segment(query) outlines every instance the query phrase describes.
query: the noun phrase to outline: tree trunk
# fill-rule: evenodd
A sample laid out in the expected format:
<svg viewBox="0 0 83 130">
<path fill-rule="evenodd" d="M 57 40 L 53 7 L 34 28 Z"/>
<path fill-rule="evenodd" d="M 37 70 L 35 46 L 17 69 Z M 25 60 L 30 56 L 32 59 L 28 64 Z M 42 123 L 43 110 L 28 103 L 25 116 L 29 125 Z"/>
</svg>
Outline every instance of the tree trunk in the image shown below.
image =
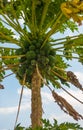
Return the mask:
<svg viewBox="0 0 83 130">
<path fill-rule="evenodd" d="M 42 108 L 41 93 L 41 80 L 36 70 L 35 71 L 33 74 L 32 79 L 32 93 L 31 106 L 32 110 L 31 117 L 32 128 L 39 127 L 37 126 L 42 126 L 42 120 L 41 122 L 42 116 Z"/>
</svg>

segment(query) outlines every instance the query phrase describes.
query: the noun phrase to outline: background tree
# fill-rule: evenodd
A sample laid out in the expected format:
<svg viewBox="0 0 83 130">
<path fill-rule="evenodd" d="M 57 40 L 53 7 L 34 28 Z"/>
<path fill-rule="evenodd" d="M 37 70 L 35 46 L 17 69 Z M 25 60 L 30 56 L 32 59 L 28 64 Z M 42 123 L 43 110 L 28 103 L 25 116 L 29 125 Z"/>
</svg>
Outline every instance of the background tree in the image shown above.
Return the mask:
<svg viewBox="0 0 83 130">
<path fill-rule="evenodd" d="M 38 126 L 42 126 L 42 120 L 41 122 L 42 114 L 41 88 L 44 84 L 50 89 L 55 100 L 62 110 L 73 117 L 76 120 L 83 119 L 83 116 L 81 115 L 77 112 L 75 110 L 64 98 L 60 96 L 50 88 L 50 81 L 55 89 L 56 88 L 57 88 L 65 90 L 66 92 L 72 96 L 71 94 L 66 91 L 62 86 L 62 84 L 65 86 L 69 87 L 71 83 L 81 90 L 83 91 L 82 85 L 79 82 L 77 78 L 73 72 L 69 71 L 67 73 L 66 69 L 70 66 L 67 64 L 67 60 L 73 60 L 75 57 L 80 62 L 83 64 L 83 34 L 81 34 L 74 36 L 70 36 L 58 39 L 53 35 L 59 33 L 57 32 L 64 33 L 65 29 L 71 28 L 69 29 L 73 32 L 78 29 L 78 25 L 77 24 L 81 25 L 82 23 L 82 12 L 83 10 L 82 5 L 82 1 L 79 1 L 79 0 L 75 2 L 75 0 L 71 1 L 65 2 L 65 0 L 10 0 L 10 3 L 6 0 L 2 0 L 1 2 L 0 0 L 0 40 L 2 47 L 0 47 L 0 79 L 1 81 L 4 77 L 5 73 L 6 70 L 10 70 L 15 74 L 17 79 L 18 79 L 20 84 L 23 86 L 22 88 L 20 100 L 18 110 L 16 121 L 17 124 L 17 122 L 20 106 L 22 95 L 24 85 L 25 86 L 31 89 L 32 94 L 31 101 L 32 111 L 31 116 L 32 128 L 34 128 Z M 12 45 L 12 48 L 5 46 L 4 48 L 3 46 L 4 42 Z M 13 44 L 15 44 L 17 48 L 13 48 Z M 73 96 L 78 101 L 83 104 L 83 103 Z M 77 54 L 76 56 L 74 55 Z"/>
</svg>

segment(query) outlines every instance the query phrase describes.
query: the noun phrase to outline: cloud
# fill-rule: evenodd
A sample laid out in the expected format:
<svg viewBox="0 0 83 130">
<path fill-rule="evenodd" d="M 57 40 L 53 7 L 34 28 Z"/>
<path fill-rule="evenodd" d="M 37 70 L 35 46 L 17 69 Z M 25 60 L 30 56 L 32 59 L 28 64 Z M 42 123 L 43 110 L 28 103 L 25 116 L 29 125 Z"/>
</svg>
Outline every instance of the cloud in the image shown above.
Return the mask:
<svg viewBox="0 0 83 130">
<path fill-rule="evenodd" d="M 31 90 L 25 88 L 23 94 L 23 96 L 21 106 L 21 111 L 24 111 L 28 109 L 30 110 L 31 108 Z M 65 92 L 60 90 L 61 91 L 57 91 L 58 94 L 65 98 L 68 102 L 74 106 L 74 108 L 75 108 L 83 113 L 83 106 L 77 101 L 70 96 L 66 93 Z M 54 103 L 54 100 L 51 93 L 49 93 L 49 92 L 42 89 L 41 96 L 42 94 L 42 101 L 43 105 L 45 105 L 51 107 L 50 104 Z M 10 106 L 8 107 L 3 108 L 5 107 L 1 108 L 0 109 L 0 114 L 12 114 L 17 112 L 17 110 L 18 106 Z M 74 90 L 68 89 L 69 92 L 73 95 L 78 98 L 82 101 L 83 99 L 83 95 L 80 90 Z M 19 95 L 20 97 L 21 89 L 22 88 L 18 89 L 17 88 L 17 92 Z"/>
<path fill-rule="evenodd" d="M 51 93 L 46 92 L 42 91 L 41 94 L 42 95 L 43 103 L 47 103 L 46 104 L 53 102 L 53 98 L 51 94 Z"/>
<path fill-rule="evenodd" d="M 30 106 L 31 102 L 31 90 L 29 89 L 24 88 L 22 98 L 22 104 L 27 104 L 27 102 Z M 17 90 L 18 95 L 20 96 L 21 92 L 21 88 Z"/>
<path fill-rule="evenodd" d="M 26 111 L 28 108 L 30 111 L 31 107 L 31 91 L 30 90 L 25 88 L 23 92 L 23 96 L 21 105 L 20 112 L 22 111 Z M 19 106 L 11 106 L 7 107 L 4 107 L 0 108 L 0 114 L 3 115 L 10 115 L 16 113 L 17 113 L 18 107 Z M 42 91 L 42 94 L 43 102 L 46 106 L 46 104 L 51 104 L 49 103 L 53 102 L 53 99 L 51 94 L 47 92 Z M 21 89 L 21 87 L 20 89 L 17 89 L 17 92 L 20 97 Z M 28 100 L 28 101 L 27 102 L 27 100 Z M 18 105 L 18 104 L 17 103 L 17 105 Z"/>
<path fill-rule="evenodd" d="M 79 107 L 81 111 L 82 109 L 82 107 L 80 107 L 81 105 L 79 102 L 69 95 L 64 91 L 62 90 L 57 91 L 59 90 L 55 91 L 69 102 L 69 103 L 78 108 Z M 41 92 L 42 100 L 43 104 L 46 104 L 44 105 L 49 104 L 50 104 L 54 102 L 54 100 L 52 96 L 52 94 L 47 91 L 47 92 L 43 90 Z M 74 96 L 80 100 L 83 101 L 83 95 L 81 91 L 77 89 L 75 90 L 67 88 L 67 91 Z M 31 100 L 31 91 L 28 89 L 24 89 L 23 96 L 23 100 L 24 104 L 27 104 L 27 99 L 30 104 Z M 18 89 L 18 94 L 20 94 L 21 90 L 22 89 Z"/>
<path fill-rule="evenodd" d="M 57 121 L 58 119 L 60 123 L 66 121 L 74 122 L 73 118 L 66 114 L 62 111 L 61 110 L 58 105 L 54 103 L 54 100 L 51 93 L 50 92 L 43 89 L 42 89 L 41 93 L 42 97 L 43 109 L 45 113 L 43 116 L 45 117 L 43 118 L 47 118 L 51 120 L 52 121 L 56 116 Z M 58 91 L 57 89 L 56 92 L 64 98 L 73 106 L 75 110 L 79 112 L 81 114 L 83 114 L 83 108 L 82 104 L 81 104 L 70 96 L 65 92 L 61 90 Z M 69 91 L 69 92 L 80 100 L 83 101 L 83 95 L 81 91 L 79 90 L 66 89 Z M 29 98 L 29 101 L 31 96 L 31 91 L 27 89 L 24 89 L 24 98 L 26 103 L 24 104 L 27 104 L 27 98 Z M 20 94 L 20 90 L 18 90 L 19 95 Z M 80 120 L 79 124 L 80 123 L 82 124 Z"/>
<path fill-rule="evenodd" d="M 83 126 L 83 121 L 81 120 L 77 121 L 75 120 L 70 116 L 64 113 L 59 114 L 57 115 L 58 114 L 53 114 L 46 119 L 49 119 L 51 123 L 53 123 L 53 119 L 56 119 L 57 120 L 59 124 L 66 122 L 74 123 L 78 123 L 82 128 Z"/>
<path fill-rule="evenodd" d="M 18 108 L 18 106 L 13 106 L 15 107 L 9 106 L 11 107 L 4 107 L 0 108 L 0 114 L 4 114 L 2 115 L 6 114 L 4 115 L 16 113 Z M 30 108 L 30 107 L 29 103 L 27 106 L 27 104 L 25 105 L 21 105 L 21 111 L 22 111 L 26 110 Z"/>
<path fill-rule="evenodd" d="M 1 129 L 4 130 L 8 130 L 6 129 Z"/>
<path fill-rule="evenodd" d="M 43 102 L 47 104 L 48 103 L 53 102 L 53 98 L 51 94 L 51 93 L 45 91 L 45 93 L 42 89 L 41 94 Z M 31 97 L 31 90 L 29 89 L 24 89 L 23 94 L 23 102 L 25 98 L 27 101 L 27 97 L 29 101 Z M 18 89 L 17 93 L 20 95 L 21 91 L 21 89 Z"/>
<path fill-rule="evenodd" d="M 1 108 L 0 109 L 0 114 L 11 114 L 17 111 L 17 107 L 4 107 L 6 108 L 3 107 Z"/>
<path fill-rule="evenodd" d="M 23 96 L 26 97 L 26 96 L 30 97 L 31 95 L 31 90 L 29 89 L 24 88 L 23 92 Z M 17 90 L 17 92 L 20 96 L 21 91 L 21 88 Z"/>
<path fill-rule="evenodd" d="M 26 97 L 26 101 L 24 96 L 26 96 L 26 95 L 28 96 L 29 95 L 29 98 L 30 96 L 30 91 L 28 91 L 24 90 L 24 95 L 23 98 L 21 102 L 21 106 L 20 111 L 24 111 L 28 109 L 30 109 L 31 105 L 29 100 L 27 104 L 27 99 Z M 18 108 L 18 106 L 10 106 L 8 107 L 4 107 L 0 108 L 0 114 L 4 114 L 2 115 L 6 114 L 5 115 L 9 114 L 13 114 L 17 112 Z M 20 93 L 21 89 L 18 89 L 17 91 L 20 96 Z M 28 92 L 28 95 L 27 95 L 27 94 Z M 17 103 L 17 105 L 18 105 L 18 104 Z"/>
</svg>

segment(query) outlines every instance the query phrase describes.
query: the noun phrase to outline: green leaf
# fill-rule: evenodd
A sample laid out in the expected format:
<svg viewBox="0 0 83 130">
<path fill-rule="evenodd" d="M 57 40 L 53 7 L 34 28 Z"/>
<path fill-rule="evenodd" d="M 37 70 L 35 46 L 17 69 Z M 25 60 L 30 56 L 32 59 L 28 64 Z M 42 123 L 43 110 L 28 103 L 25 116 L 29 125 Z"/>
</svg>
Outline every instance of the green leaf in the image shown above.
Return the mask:
<svg viewBox="0 0 83 130">
<path fill-rule="evenodd" d="M 74 21 L 68 20 L 65 24 L 64 22 L 60 28 L 60 32 L 63 33 L 69 28 L 72 32 L 77 31 L 78 31 L 78 27 L 75 23 Z"/>
<path fill-rule="evenodd" d="M 20 126 L 20 124 L 18 124 L 15 129 L 16 130 L 24 130 L 24 127 Z"/>
<path fill-rule="evenodd" d="M 59 124 L 58 123 L 56 119 L 55 118 L 53 124 L 51 123 L 50 122 L 48 119 L 42 119 L 43 125 L 43 127 L 39 127 L 32 130 L 69 130 L 69 129 L 74 130 L 83 130 L 83 128 L 77 123 L 72 123 L 66 122 Z M 20 125 L 19 123 L 18 125 L 17 125 L 15 130 L 31 130 L 33 129 L 31 127 L 27 128 L 25 128 L 21 126 Z"/>
</svg>

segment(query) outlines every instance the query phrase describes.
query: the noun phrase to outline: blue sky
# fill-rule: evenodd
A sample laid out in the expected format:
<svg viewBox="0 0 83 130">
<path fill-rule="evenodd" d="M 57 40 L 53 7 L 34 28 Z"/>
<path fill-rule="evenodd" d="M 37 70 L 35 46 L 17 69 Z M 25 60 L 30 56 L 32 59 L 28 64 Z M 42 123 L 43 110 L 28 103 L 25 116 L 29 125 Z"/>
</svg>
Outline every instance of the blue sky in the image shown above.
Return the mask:
<svg viewBox="0 0 83 130">
<path fill-rule="evenodd" d="M 0 130 L 12 130 L 14 126 L 17 111 L 17 107 L 19 99 L 21 87 L 16 79 L 14 75 L 12 75 L 12 76 L 5 79 L 4 79 L 3 83 L 5 87 L 5 89 L 4 90 L 0 90 Z M 64 112 L 60 110 L 60 109 L 55 102 L 54 104 L 54 99 L 52 97 L 50 92 L 47 87 L 44 87 L 42 90 L 42 96 L 43 108 L 44 112 L 43 117 L 46 118 L 50 119 L 51 123 L 55 117 L 59 122 L 60 123 L 65 121 L 74 122 L 76 123 L 77 122 L 73 120 L 72 117 L 68 116 L 69 115 L 64 114 Z M 30 121 L 31 105 L 30 101 L 31 97 L 31 93 L 29 89 L 27 90 L 25 87 L 22 102 L 21 109 L 19 117 L 18 123 L 20 123 L 25 126 L 29 126 L 30 125 Z M 83 114 L 83 105 L 82 105 L 65 93 L 65 92 L 57 90 L 59 91 L 56 91 L 70 102 L 79 113 Z M 72 67 L 68 69 L 71 70 L 78 76 L 78 77 L 81 83 L 83 84 L 83 78 L 82 80 L 83 74 L 83 66 L 82 66 L 74 61 L 74 63 L 72 63 Z M 77 89 L 74 88 L 76 87 L 71 86 L 71 89 L 68 90 L 77 97 L 82 101 L 83 101 L 83 95 L 81 91 Z M 82 121 L 79 121 L 79 123 L 82 127 L 83 125 Z M 8 73 L 10 73 L 9 71 Z"/>
<path fill-rule="evenodd" d="M 0 130 L 13 130 L 14 125 L 16 117 L 17 109 L 18 104 L 19 100 L 20 93 L 21 87 L 19 84 L 19 83 L 15 77 L 15 75 L 12 75 L 12 76 L 5 78 L 2 83 L 3 84 L 5 88 L 4 90 L 0 90 Z M 50 119 L 51 123 L 55 117 L 59 122 L 60 123 L 66 121 L 73 122 L 77 123 L 73 118 L 67 115 L 62 111 L 60 109 L 54 101 L 52 97 L 50 92 L 46 86 L 42 89 L 42 98 L 43 108 L 44 112 L 43 117 L 46 118 Z M 21 123 L 21 125 L 28 126 L 32 123 L 30 122 L 31 106 L 31 101 L 30 103 L 31 98 L 31 94 L 30 90 L 25 88 L 24 91 L 22 102 L 21 109 L 18 121 L 18 123 Z M 72 63 L 70 60 L 71 67 L 68 69 L 72 71 L 78 76 L 79 81 L 80 79 L 81 84 L 83 84 L 83 66 L 79 63 L 77 63 L 77 60 L 74 60 Z M 56 90 L 58 93 L 68 100 L 79 113 L 83 115 L 83 105 L 82 105 L 68 95 L 64 92 L 62 91 Z M 71 89 L 68 89 L 70 93 L 71 93 L 82 101 L 83 101 L 83 94 L 80 90 L 75 88 L 75 87 L 71 85 Z M 68 30 L 67 30 L 64 35 L 73 35 L 73 33 Z M 82 33 L 83 28 L 80 25 L 79 30 L 79 32 Z M 79 121 L 78 123 L 82 126 L 83 126 L 83 121 Z M 11 73 L 11 71 L 7 71 L 7 75 L 9 73 Z M 59 34 L 57 34 L 57 35 L 59 38 Z M 77 32 L 74 33 L 77 34 Z"/>
</svg>

